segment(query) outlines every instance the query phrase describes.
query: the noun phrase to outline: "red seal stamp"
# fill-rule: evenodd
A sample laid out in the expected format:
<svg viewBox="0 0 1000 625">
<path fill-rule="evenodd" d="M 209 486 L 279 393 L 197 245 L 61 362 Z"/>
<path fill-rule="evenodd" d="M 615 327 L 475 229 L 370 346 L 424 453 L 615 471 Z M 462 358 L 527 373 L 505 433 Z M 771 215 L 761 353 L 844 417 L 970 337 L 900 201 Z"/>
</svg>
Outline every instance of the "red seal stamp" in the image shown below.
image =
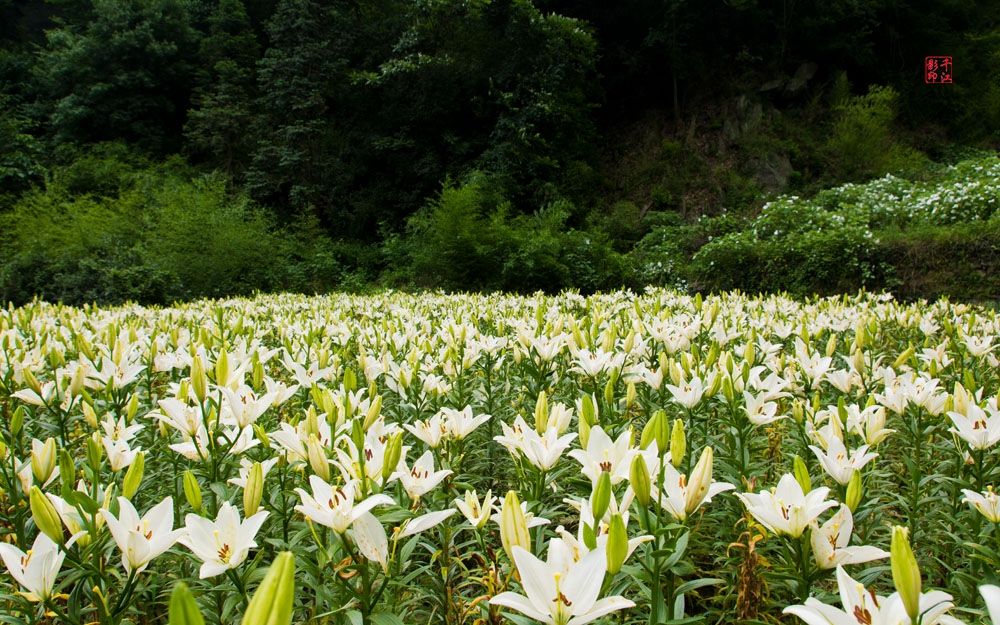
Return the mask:
<svg viewBox="0 0 1000 625">
<path fill-rule="evenodd" d="M 953 83 L 953 64 L 951 56 L 926 56 L 924 64 L 924 76 L 926 84 L 949 84 Z"/>
</svg>

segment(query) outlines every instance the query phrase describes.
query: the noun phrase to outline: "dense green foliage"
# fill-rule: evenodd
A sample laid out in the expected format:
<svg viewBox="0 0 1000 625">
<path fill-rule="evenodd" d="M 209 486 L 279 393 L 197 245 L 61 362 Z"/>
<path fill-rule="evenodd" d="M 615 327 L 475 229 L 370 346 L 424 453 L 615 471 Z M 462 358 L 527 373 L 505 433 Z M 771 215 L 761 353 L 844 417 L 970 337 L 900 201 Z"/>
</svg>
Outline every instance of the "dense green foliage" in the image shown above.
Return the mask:
<svg viewBox="0 0 1000 625">
<path fill-rule="evenodd" d="M 729 215 L 702 219 L 691 225 L 666 225 L 654 228 L 632 253 L 642 276 L 648 281 L 713 290 L 738 288 L 750 291 L 787 291 L 798 294 L 850 292 L 861 288 L 886 289 L 908 298 L 950 295 L 973 300 L 996 299 L 1000 291 L 1000 158 L 990 156 L 967 160 L 939 170 L 926 180 L 910 180 L 889 175 L 864 184 L 847 184 L 826 190 L 809 199 L 786 195 L 767 203 L 753 219 L 739 219 Z"/>
<path fill-rule="evenodd" d="M 866 238 L 863 229 L 804 234 L 792 245 L 773 241 L 761 246 L 737 231 L 777 194 L 813 195 L 823 188 L 885 176 L 922 177 L 971 148 L 992 150 L 1000 143 L 1000 1 L 771 3 L 756 1 L 629 0 L 617 3 L 551 0 L 402 1 L 230 0 L 0 0 L 0 213 L 5 221 L 0 293 L 18 302 L 31 297 L 168 302 L 171 298 L 278 288 L 314 290 L 382 283 L 462 289 L 549 290 L 667 282 L 698 287 L 832 292 L 861 285 L 884 286 L 915 295 L 962 291 L 940 284 L 918 287 Z M 925 85 L 920 71 L 925 54 L 955 57 L 955 85 Z M 878 223 L 880 245 L 909 246 L 910 229 Z M 218 272 L 183 273 L 208 253 L 227 259 Z M 178 240 L 186 231 L 200 241 L 156 250 L 148 240 Z M 33 232 L 56 226 L 90 228 L 102 235 Z M 231 235 L 206 235 L 206 224 L 234 224 Z M 922 224 L 921 230 L 961 227 L 945 219 Z M 850 259 L 819 270 L 817 259 L 840 260 L 847 248 Z M 217 236 L 219 249 L 207 252 L 205 236 Z M 697 254 L 708 238 L 732 235 Z M 128 168 L 125 179 L 101 168 Z M 710 275 L 715 266 L 730 267 L 722 277 Z"/>
</svg>

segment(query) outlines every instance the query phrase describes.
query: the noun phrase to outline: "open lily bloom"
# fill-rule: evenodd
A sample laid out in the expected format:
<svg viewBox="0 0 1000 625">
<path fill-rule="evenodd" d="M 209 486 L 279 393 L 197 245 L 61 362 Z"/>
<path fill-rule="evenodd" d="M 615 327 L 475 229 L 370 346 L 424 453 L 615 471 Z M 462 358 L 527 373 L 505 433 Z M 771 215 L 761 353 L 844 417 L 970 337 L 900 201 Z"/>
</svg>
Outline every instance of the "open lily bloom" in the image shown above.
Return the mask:
<svg viewBox="0 0 1000 625">
<path fill-rule="evenodd" d="M 810 536 L 814 559 L 819 567 L 823 569 L 829 569 L 839 565 L 863 563 L 889 557 L 889 553 L 879 548 L 868 546 L 848 546 L 853 530 L 853 516 L 847 504 L 841 504 L 840 508 L 835 515 L 821 526 L 814 525 Z"/>
<path fill-rule="evenodd" d="M 413 463 L 412 467 L 406 467 L 405 458 L 401 459 L 394 477 L 399 479 L 408 496 L 414 500 L 418 499 L 423 495 L 432 490 L 448 476 L 452 474 L 452 470 L 444 470 L 434 471 L 433 454 L 428 450 Z"/>
<path fill-rule="evenodd" d="M 583 474 L 590 478 L 592 484 L 596 484 L 602 472 L 609 472 L 612 485 L 627 479 L 633 451 L 631 447 L 632 431 L 628 429 L 620 434 L 614 442 L 601 426 L 597 425 L 591 429 L 586 449 L 574 449 L 567 454 L 581 463 Z"/>
<path fill-rule="evenodd" d="M 169 496 L 152 508 L 141 518 L 129 500 L 119 496 L 119 514 L 117 518 L 107 510 L 100 509 L 114 539 L 122 553 L 122 564 L 126 571 L 140 573 L 148 566 L 149 562 L 170 548 L 182 536 L 183 530 L 173 530 L 173 500 Z"/>
<path fill-rule="evenodd" d="M 966 413 L 952 411 L 948 413 L 954 425 L 951 431 L 955 433 L 967 443 L 974 450 L 982 450 L 992 448 L 1000 439 L 1000 414 L 997 410 L 995 402 L 984 409 L 974 404 L 969 404 Z"/>
<path fill-rule="evenodd" d="M 854 471 L 859 470 L 872 460 L 877 457 L 878 453 L 867 453 L 869 445 L 863 445 L 852 452 L 848 451 L 842 439 L 832 436 L 825 451 L 815 446 L 809 446 L 824 469 L 838 484 L 845 486 L 849 483 Z"/>
<path fill-rule="evenodd" d="M 195 514 L 187 514 L 184 534 L 178 541 L 187 547 L 203 562 L 199 574 L 202 579 L 215 576 L 237 567 L 245 561 L 251 549 L 256 547 L 255 536 L 269 513 L 261 511 L 242 521 L 239 512 L 228 502 L 222 504 L 215 521 L 208 520 Z"/>
<path fill-rule="evenodd" d="M 0 556 L 9 573 L 25 590 L 21 594 L 31 602 L 42 602 L 51 597 L 55 581 L 63 562 L 65 555 L 54 542 L 43 533 L 40 533 L 27 553 L 23 552 L 15 546 L 5 543 L 0 543 Z"/>
<path fill-rule="evenodd" d="M 769 530 L 778 535 L 785 535 L 795 538 L 800 537 L 808 525 L 826 510 L 837 505 L 837 502 L 825 500 L 830 490 L 825 487 L 815 488 L 806 495 L 792 474 L 784 474 L 773 491 L 762 491 L 758 494 L 748 493 L 736 493 L 751 514 Z"/>
<path fill-rule="evenodd" d="M 1000 625 L 1000 587 L 989 585 L 980 586 L 980 591 L 986 604 L 987 610 L 993 625 Z"/>
<path fill-rule="evenodd" d="M 553 539 L 549 544 L 548 557 L 544 562 L 519 546 L 513 546 L 514 559 L 526 596 L 507 591 L 490 599 L 491 604 L 513 609 L 535 620 L 548 625 L 584 625 L 612 612 L 633 607 L 635 603 L 620 596 L 598 599 L 606 572 L 607 564 L 604 550 L 597 549 L 590 552 L 579 561 L 573 561 L 570 551 L 561 540 Z"/>
<path fill-rule="evenodd" d="M 343 534 L 358 519 L 377 505 L 391 505 L 396 502 L 389 496 L 382 494 L 373 495 L 355 504 L 357 493 L 357 482 L 352 480 L 337 489 L 316 475 L 311 475 L 309 479 L 312 493 L 308 493 L 303 489 L 297 487 L 296 491 L 303 503 L 294 508 L 314 522 L 332 529 L 339 534 Z"/>
<path fill-rule="evenodd" d="M 827 605 L 813 598 L 807 599 L 804 605 L 795 605 L 785 608 L 783 613 L 795 615 L 808 625 L 910 625 L 911 621 L 898 593 L 885 597 L 879 597 L 848 575 L 842 567 L 837 566 L 837 577 L 843 610 Z M 932 591 L 921 594 L 919 602 L 920 620 L 921 625 L 962 625 L 962 621 L 946 613 L 953 607 L 951 595 L 940 591 Z"/>
<path fill-rule="evenodd" d="M 988 486 L 986 491 L 979 493 L 966 489 L 962 490 L 964 496 L 963 503 L 968 503 L 988 520 L 992 523 L 1000 523 L 1000 497 L 994 490 L 992 486 Z"/>
</svg>

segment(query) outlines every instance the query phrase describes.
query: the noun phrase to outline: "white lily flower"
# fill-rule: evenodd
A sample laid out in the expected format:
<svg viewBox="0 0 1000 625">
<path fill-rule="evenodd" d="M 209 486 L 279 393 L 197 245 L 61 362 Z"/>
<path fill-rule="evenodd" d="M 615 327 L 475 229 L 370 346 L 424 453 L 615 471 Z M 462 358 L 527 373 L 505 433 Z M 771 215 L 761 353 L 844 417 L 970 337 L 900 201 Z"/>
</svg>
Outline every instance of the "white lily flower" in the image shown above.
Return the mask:
<svg viewBox="0 0 1000 625">
<path fill-rule="evenodd" d="M 472 527 L 478 529 L 482 529 L 489 520 L 495 503 L 498 499 L 492 495 L 492 491 L 488 490 L 481 503 L 475 490 L 467 490 L 463 499 L 455 499 L 454 502 L 456 507 L 463 515 Z"/>
<path fill-rule="evenodd" d="M 963 503 L 968 503 L 988 520 L 993 523 L 1000 523 L 1000 498 L 994 490 L 992 486 L 988 486 L 986 491 L 980 493 L 966 489 L 962 490 L 964 496 Z"/>
<path fill-rule="evenodd" d="M 452 470 L 444 470 L 434 471 L 433 454 L 428 450 L 413 463 L 412 467 L 406 467 L 405 458 L 401 458 L 396 471 L 392 477 L 398 478 L 407 494 L 412 500 L 416 500 L 434 488 L 448 476 L 452 474 Z"/>
<path fill-rule="evenodd" d="M 823 569 L 830 569 L 840 565 L 863 563 L 889 557 L 889 553 L 879 548 L 868 546 L 848 546 L 853 530 L 853 516 L 847 504 L 841 504 L 837 513 L 821 526 L 817 526 L 814 522 L 810 537 L 814 559 L 819 567 Z"/>
<path fill-rule="evenodd" d="M 800 537 L 808 526 L 825 511 L 838 504 L 834 501 L 825 501 L 830 489 L 825 487 L 815 488 L 806 495 L 792 474 L 784 474 L 773 491 L 762 491 L 758 494 L 748 493 L 737 493 L 749 512 L 770 531 L 778 535 L 785 535 L 794 538 Z"/>
<path fill-rule="evenodd" d="M 234 390 L 228 386 L 218 386 L 219 390 L 225 398 L 229 413 L 237 426 L 242 429 L 254 424 L 260 416 L 270 408 L 277 396 L 277 392 L 268 392 L 258 398 L 249 386 L 241 386 Z"/>
<path fill-rule="evenodd" d="M 879 455 L 876 453 L 866 453 L 869 445 L 863 445 L 850 454 L 841 439 L 833 436 L 829 441 L 825 451 L 815 446 L 809 446 L 826 472 L 839 484 L 845 486 L 849 483 L 854 471 L 860 470 L 869 462 Z"/>
<path fill-rule="evenodd" d="M 403 538 L 421 533 L 438 525 L 459 511 L 453 508 L 440 511 L 431 512 L 408 520 L 403 526 L 397 538 Z"/>
<path fill-rule="evenodd" d="M 141 519 L 129 499 L 119 497 L 119 514 L 117 518 L 106 509 L 100 511 L 108 526 L 114 539 L 122 553 L 122 564 L 126 571 L 140 573 L 148 566 L 149 562 L 170 548 L 183 534 L 183 530 L 173 530 L 173 505 L 172 498 L 168 497 L 152 508 Z"/>
<path fill-rule="evenodd" d="M 591 479 L 592 484 L 596 484 L 602 472 L 609 472 L 612 484 L 617 484 L 628 478 L 630 463 L 634 453 L 631 447 L 632 437 L 632 430 L 628 429 L 621 433 L 614 442 L 599 424 L 591 429 L 587 449 L 575 449 L 569 452 L 569 456 L 577 460 L 582 466 L 582 473 Z"/>
<path fill-rule="evenodd" d="M 501 593 L 490 600 L 491 604 L 513 609 L 547 625 L 584 625 L 612 612 L 633 607 L 635 603 L 620 596 L 598 599 L 606 572 L 606 556 L 603 550 L 593 550 L 577 562 L 573 562 L 561 540 L 554 540 L 549 543 L 548 559 L 544 562 L 519 546 L 513 546 L 514 559 L 526 596 L 511 592 Z"/>
<path fill-rule="evenodd" d="M 692 470 L 690 478 L 680 473 L 668 462 L 663 465 L 663 483 L 655 486 L 651 496 L 677 521 L 683 521 L 703 504 L 710 502 L 713 497 L 721 493 L 735 489 L 735 485 L 724 482 L 716 482 L 712 481 L 713 452 L 711 447 L 706 447 L 698 463 Z M 655 469 L 659 469 L 658 459 Z M 648 466 L 648 458 L 644 456 Z"/>
<path fill-rule="evenodd" d="M 775 401 L 769 401 L 768 393 L 761 393 L 757 397 L 748 391 L 744 391 L 745 408 L 749 421 L 755 425 L 760 426 L 769 424 L 782 419 L 787 418 L 788 415 L 777 415 L 778 406 Z"/>
<path fill-rule="evenodd" d="M 335 488 L 316 475 L 310 475 L 309 480 L 312 491 L 311 495 L 302 488 L 294 489 L 303 502 L 294 508 L 314 522 L 332 529 L 339 534 L 343 534 L 360 517 L 378 505 L 392 505 L 396 502 L 386 494 L 375 494 L 360 502 L 355 503 L 357 495 L 357 481 L 353 480 L 347 482 L 343 487 Z"/>
<path fill-rule="evenodd" d="M 246 560 L 250 550 L 257 547 L 255 536 L 268 515 L 267 511 L 260 511 L 245 520 L 241 520 L 239 511 L 226 501 L 220 508 L 215 522 L 195 514 L 187 514 L 183 537 L 179 537 L 179 542 L 190 549 L 203 563 L 199 573 L 201 579 L 213 577 L 236 568 Z"/>
<path fill-rule="evenodd" d="M 993 585 L 985 585 L 980 587 L 980 591 L 986 604 L 987 610 L 993 625 L 1000 625 L 1000 587 Z"/>
<path fill-rule="evenodd" d="M 472 407 L 468 405 L 461 410 L 446 408 L 442 408 L 440 413 L 445 421 L 448 436 L 453 440 L 463 440 L 477 428 L 491 419 L 491 415 L 487 414 L 482 414 L 473 416 Z"/>
<path fill-rule="evenodd" d="M 45 533 L 39 533 L 30 550 L 26 554 L 12 544 L 0 543 L 0 556 L 9 573 L 26 591 L 19 593 L 31 602 L 44 602 L 52 596 L 53 587 L 66 554 Z"/>
<path fill-rule="evenodd" d="M 849 576 L 841 566 L 837 566 L 837 578 L 843 610 L 825 604 L 813 598 L 807 599 L 804 605 L 795 605 L 784 608 L 783 613 L 796 616 L 809 625 L 910 625 L 911 621 L 898 593 L 885 597 L 880 597 Z M 921 595 L 919 602 L 921 616 L 920 621 L 921 625 L 962 625 L 961 621 L 947 613 L 953 606 L 951 595 L 940 591 L 931 591 Z"/>
<path fill-rule="evenodd" d="M 694 377 L 690 380 L 679 385 L 666 385 L 667 390 L 670 392 L 675 402 L 688 409 L 693 409 L 702 399 L 707 389 L 702 380 L 698 377 Z"/>
<path fill-rule="evenodd" d="M 437 413 L 425 421 L 418 421 L 411 424 L 409 423 L 402 425 L 405 429 L 432 449 L 439 447 L 448 432 L 448 427 L 441 413 Z"/>
<path fill-rule="evenodd" d="M 105 436 L 101 440 L 107 456 L 112 471 L 117 472 L 131 465 L 134 461 L 136 457 L 141 451 L 141 447 L 130 449 L 129 444 L 124 440 L 114 440 Z"/>
<path fill-rule="evenodd" d="M 1000 412 L 996 408 L 996 401 L 994 397 L 992 404 L 988 404 L 985 410 L 977 405 L 970 403 L 966 414 L 953 411 L 947 413 L 955 426 L 950 430 L 967 442 L 972 449 L 977 450 L 989 449 L 1000 441 Z"/>
</svg>

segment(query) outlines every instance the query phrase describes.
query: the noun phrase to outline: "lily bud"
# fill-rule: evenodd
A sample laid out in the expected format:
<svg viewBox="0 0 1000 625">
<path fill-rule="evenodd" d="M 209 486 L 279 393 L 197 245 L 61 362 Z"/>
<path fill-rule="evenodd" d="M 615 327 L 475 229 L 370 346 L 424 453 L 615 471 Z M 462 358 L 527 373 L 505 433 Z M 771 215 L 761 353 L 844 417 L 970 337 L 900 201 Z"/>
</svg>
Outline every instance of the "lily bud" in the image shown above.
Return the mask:
<svg viewBox="0 0 1000 625">
<path fill-rule="evenodd" d="M 71 396 L 76 397 L 80 395 L 84 389 L 85 377 L 85 371 L 83 367 L 77 367 L 75 371 L 69 388 L 69 392 Z"/>
<path fill-rule="evenodd" d="M 270 447 L 270 440 L 268 435 L 266 431 L 260 424 L 254 423 L 252 427 L 256 437 L 264 448 Z"/>
<path fill-rule="evenodd" d="M 590 394 L 586 394 L 581 397 L 580 408 L 580 417 L 588 426 L 592 426 L 596 424 L 598 420 L 594 397 Z"/>
<path fill-rule="evenodd" d="M 40 531 L 58 544 L 62 544 L 63 540 L 62 524 L 59 516 L 53 504 L 37 486 L 32 486 L 29 496 L 29 504 L 33 520 Z"/>
<path fill-rule="evenodd" d="M 721 387 L 722 387 L 722 394 L 726 399 L 728 403 L 732 404 L 735 398 L 735 391 L 732 383 L 732 379 L 728 376 L 723 379 Z"/>
<path fill-rule="evenodd" d="M 712 447 L 707 447 L 703 450 L 698 462 L 692 472 L 687 485 L 685 507 L 688 514 L 697 509 L 708 494 L 712 481 L 714 455 Z"/>
<path fill-rule="evenodd" d="M 512 547 L 517 546 L 531 552 L 531 543 L 525 516 L 515 491 L 509 490 L 502 505 L 500 529 L 502 545 L 509 558 L 513 563 L 513 556 Z"/>
<path fill-rule="evenodd" d="M 792 402 L 792 414 L 793 418 L 798 424 L 802 424 L 804 420 L 804 405 L 802 401 L 797 399 Z"/>
<path fill-rule="evenodd" d="M 919 602 L 921 594 L 921 579 L 920 570 L 910 544 L 907 529 L 900 526 L 893 526 L 890 550 L 890 560 L 893 582 L 911 622 L 917 623 L 919 613 Z"/>
<path fill-rule="evenodd" d="M 629 480 L 630 485 L 634 492 L 635 498 L 642 507 L 648 506 L 651 496 L 651 484 L 649 472 L 645 462 L 638 454 L 633 457 L 630 467 Z"/>
<path fill-rule="evenodd" d="M 140 405 L 139 403 L 139 399 L 137 394 L 133 394 L 130 398 L 128 403 L 127 403 L 125 416 L 127 422 L 131 423 L 134 419 L 138 411 Z"/>
<path fill-rule="evenodd" d="M 207 388 L 208 382 L 206 373 L 200 355 L 195 355 L 192 360 L 191 373 L 191 386 L 199 402 L 204 402 L 207 392 Z"/>
<path fill-rule="evenodd" d="M 686 439 L 683 421 L 675 418 L 671 434 L 670 449 L 671 461 L 675 468 L 678 468 L 682 462 L 686 452 Z"/>
<path fill-rule="evenodd" d="M 607 571 L 614 576 L 621 568 L 628 554 L 628 539 L 627 532 L 623 518 L 621 514 L 615 513 L 611 518 L 608 531 L 608 538 L 606 546 L 606 551 Z"/>
<path fill-rule="evenodd" d="M 626 408 L 630 408 L 635 401 L 637 393 L 637 390 L 634 382 L 628 382 L 626 390 L 625 404 Z"/>
<path fill-rule="evenodd" d="M 129 467 L 123 479 L 122 494 L 126 499 L 130 499 L 138 490 L 144 475 L 144 452 L 139 452 Z"/>
<path fill-rule="evenodd" d="M 375 396 L 370 405 L 365 417 L 364 424 L 364 429 L 367 430 L 373 425 L 380 416 L 383 400 L 381 395 L 375 395 Z"/>
<path fill-rule="evenodd" d="M 808 469 L 803 459 L 796 454 L 793 459 L 793 473 L 796 480 L 803 491 L 803 493 L 808 494 L 811 490 L 811 480 Z"/>
<path fill-rule="evenodd" d="M 97 429 L 99 426 L 97 415 L 93 407 L 88 402 L 82 402 L 82 410 L 86 423 L 93 429 Z"/>
<path fill-rule="evenodd" d="M 26 413 L 24 406 L 19 406 L 13 413 L 10 423 L 10 432 L 13 437 L 17 437 L 22 429 Z"/>
<path fill-rule="evenodd" d="M 539 393 L 536 403 L 534 413 L 534 418 L 536 431 L 540 434 L 543 434 L 547 428 L 548 422 L 548 405 L 547 396 L 544 390 Z"/>
<path fill-rule="evenodd" d="M 345 367 L 342 383 L 346 392 L 354 392 L 357 388 L 357 378 L 353 369 L 349 367 Z"/>
<path fill-rule="evenodd" d="M 382 472 L 383 481 L 387 481 L 392 474 L 396 469 L 402 454 L 402 432 L 398 432 L 389 438 L 384 453 Z"/>
<path fill-rule="evenodd" d="M 268 570 L 263 580 L 251 599 L 241 625 L 289 625 L 292 619 L 295 584 L 295 562 L 293 553 L 286 551 L 279 554 Z"/>
<path fill-rule="evenodd" d="M 578 439 L 582 447 L 586 448 L 589 443 L 589 436 L 591 429 L 591 425 L 586 420 L 581 418 L 578 423 Z"/>
<path fill-rule="evenodd" d="M 315 434 L 310 434 L 306 444 L 309 463 L 314 473 L 325 481 L 329 481 L 330 477 L 330 469 L 329 460 L 324 449 Z"/>
<path fill-rule="evenodd" d="M 607 405 L 611 405 L 614 400 L 614 379 L 609 379 L 604 389 L 604 398 Z M 612 373 L 612 378 L 615 376 Z"/>
<path fill-rule="evenodd" d="M 254 462 L 249 469 L 247 474 L 246 483 L 243 493 L 244 515 L 246 519 L 253 516 L 257 511 L 262 498 L 264 477 L 261 462 Z"/>
<path fill-rule="evenodd" d="M 195 512 L 200 512 L 202 508 L 202 494 L 200 486 L 195 476 L 192 471 L 188 470 L 183 473 L 183 488 L 186 499 L 188 503 Z"/>
<path fill-rule="evenodd" d="M 915 348 L 911 343 L 907 349 L 902 352 L 893 363 L 892 368 L 897 369 L 899 368 L 912 358 L 915 353 Z"/>
<path fill-rule="evenodd" d="M 666 451 L 669 444 L 670 433 L 669 432 L 669 422 L 663 410 L 657 410 L 649 419 L 641 432 L 640 441 L 640 449 L 647 449 L 651 443 L 655 441 L 659 452 L 662 453 Z"/>
<path fill-rule="evenodd" d="M 183 582 L 178 582 L 175 586 L 170 599 L 168 618 L 168 625 L 204 625 L 204 619 L 194 598 L 187 585 Z"/>
<path fill-rule="evenodd" d="M 853 514 L 862 500 L 863 490 L 862 480 L 860 472 L 855 470 L 852 475 L 848 484 L 846 492 L 845 503 Z"/>
<path fill-rule="evenodd" d="M 590 501 L 591 509 L 596 523 L 599 523 L 604 516 L 610 504 L 611 494 L 612 489 L 610 475 L 609 471 L 601 471 L 597 481 L 592 491 Z"/>
<path fill-rule="evenodd" d="M 222 349 L 215 363 L 214 375 L 216 385 L 223 386 L 227 384 L 230 374 L 229 356 L 226 350 Z"/>
<path fill-rule="evenodd" d="M 36 482 L 40 484 L 45 484 L 51 476 L 56 466 L 57 460 L 57 451 L 55 439 L 51 437 L 40 445 L 32 444 L 31 459 L 31 466 L 33 475 Z"/>
<path fill-rule="evenodd" d="M 831 334 L 827 342 L 825 350 L 825 357 L 832 357 L 836 350 L 838 342 L 838 338 L 836 334 Z"/>
<path fill-rule="evenodd" d="M 76 475 L 75 463 L 67 450 L 63 449 L 59 455 L 59 461 L 61 489 L 63 497 L 67 496 L 74 486 Z"/>
</svg>

